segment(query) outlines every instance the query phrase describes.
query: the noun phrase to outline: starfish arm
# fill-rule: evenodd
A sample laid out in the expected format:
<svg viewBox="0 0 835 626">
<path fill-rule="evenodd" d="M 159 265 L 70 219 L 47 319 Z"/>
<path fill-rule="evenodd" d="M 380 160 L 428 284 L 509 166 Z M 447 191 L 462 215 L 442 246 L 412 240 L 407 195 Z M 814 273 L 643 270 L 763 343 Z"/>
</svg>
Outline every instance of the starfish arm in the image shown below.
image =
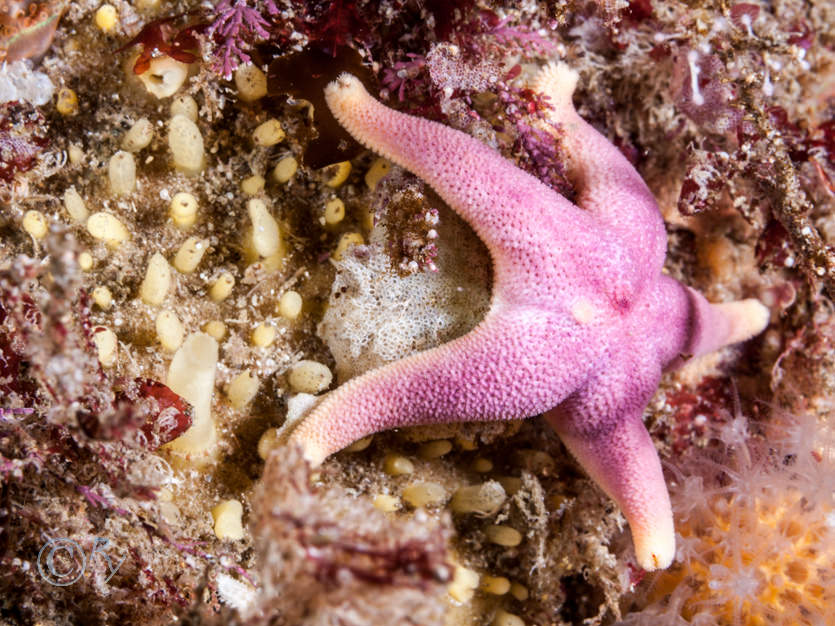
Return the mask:
<svg viewBox="0 0 835 626">
<path fill-rule="evenodd" d="M 699 293 L 688 287 L 683 287 L 687 294 L 690 302 L 691 317 L 687 341 L 683 348 L 683 352 L 697 356 L 712 352 L 722 347 L 748 340 L 763 331 L 768 324 L 770 317 L 770 310 L 756 299 L 748 299 L 723 303 L 710 303 Z"/>
<path fill-rule="evenodd" d="M 473 331 L 453 341 L 381 367 L 345 383 L 324 398 L 290 435 L 289 442 L 300 444 L 310 463 L 319 464 L 330 454 L 371 433 L 403 426 L 523 418 L 545 411 L 566 397 L 581 384 L 584 371 L 583 345 L 588 338 L 570 334 L 577 326 L 531 310 L 504 314 L 492 313 Z M 552 344 L 559 340 L 574 357 L 554 361 Z"/>
<path fill-rule="evenodd" d="M 579 75 L 563 63 L 552 63 L 541 70 L 535 81 L 534 89 L 549 97 L 553 108 L 550 119 L 563 127 L 562 142 L 570 156 L 568 173 L 578 193 L 577 204 L 595 215 L 614 230 L 643 266 L 649 263 L 657 271 L 661 271 L 666 253 L 666 234 L 662 217 L 652 194 L 639 174 L 619 150 L 581 117 L 574 108 L 572 97 Z"/>
<path fill-rule="evenodd" d="M 637 336 L 643 336 L 645 345 L 655 351 L 648 359 L 657 363 L 665 370 L 672 370 L 680 367 L 691 357 L 704 355 L 726 346 L 745 341 L 762 332 L 768 324 L 770 316 L 769 310 L 758 300 L 751 298 L 713 304 L 709 302 L 698 292 L 665 275 L 661 275 L 648 295 L 642 302 L 640 314 L 630 332 Z M 646 329 L 655 329 L 649 334 Z"/>
<path fill-rule="evenodd" d="M 553 244 L 563 235 L 566 242 L 576 238 L 576 232 L 596 226 L 589 216 L 534 177 L 519 169 L 488 146 L 464 133 L 435 122 L 400 113 L 383 105 L 370 96 L 360 81 L 350 74 L 342 74 L 325 89 L 325 98 L 336 119 L 362 144 L 412 172 L 430 184 L 447 203 L 468 222 L 500 262 L 503 256 L 510 258 L 525 253 L 520 241 L 540 241 L 544 235 L 531 215 L 548 208 L 556 214 L 556 219 L 567 226 L 549 231 Z"/>
<path fill-rule="evenodd" d="M 646 301 L 644 314 L 647 321 L 645 327 L 656 328 L 657 332 L 647 338 L 648 342 L 656 346 L 657 361 L 667 370 L 672 370 L 684 364 L 688 358 L 707 354 L 726 346 L 748 340 L 763 331 L 769 322 L 770 314 L 768 308 L 754 298 L 724 303 L 710 303 L 698 292 L 663 274 Z M 635 328 L 634 333 L 642 332 L 641 328 Z"/>
<path fill-rule="evenodd" d="M 633 409 L 625 414 L 613 413 L 610 420 L 596 420 L 606 427 L 586 428 L 582 416 L 559 407 L 546 414 L 546 418 L 559 435 L 568 449 L 593 480 L 617 503 L 629 523 L 633 539 L 638 564 L 646 570 L 664 569 L 670 565 L 675 553 L 675 536 L 671 506 L 658 455 L 648 433 L 641 420 L 641 411 Z"/>
</svg>

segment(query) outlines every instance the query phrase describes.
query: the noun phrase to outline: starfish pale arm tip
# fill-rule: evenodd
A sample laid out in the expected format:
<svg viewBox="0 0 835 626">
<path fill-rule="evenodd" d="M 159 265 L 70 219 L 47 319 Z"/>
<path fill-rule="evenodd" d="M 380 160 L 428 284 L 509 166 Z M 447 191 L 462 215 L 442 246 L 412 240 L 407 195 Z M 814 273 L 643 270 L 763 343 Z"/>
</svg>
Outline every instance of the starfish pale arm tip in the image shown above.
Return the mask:
<svg viewBox="0 0 835 626">
<path fill-rule="evenodd" d="M 300 445 L 303 457 L 313 468 L 320 466 L 328 456 L 327 452 L 310 440 L 299 439 L 298 441 L 291 439 L 289 443 L 296 443 Z"/>
<path fill-rule="evenodd" d="M 643 424 L 640 412 L 610 408 L 608 415 L 595 401 L 599 395 L 599 391 L 589 396 L 587 406 L 582 402 L 570 408 L 558 407 L 546 413 L 545 417 L 586 472 L 617 504 L 626 518 L 631 530 L 638 564 L 647 571 L 669 567 L 675 553 L 675 535 L 671 505 L 659 458 L 651 438 Z"/>
<path fill-rule="evenodd" d="M 761 333 L 766 327 L 770 320 L 770 310 L 758 300 L 753 298 L 733 302 L 714 304 L 713 306 L 723 314 L 729 320 L 730 330 L 725 344 L 729 345 L 745 341 Z"/>
<path fill-rule="evenodd" d="M 325 88 L 325 95 L 328 105 L 332 108 L 340 100 L 365 91 L 364 87 L 358 78 L 347 72 L 343 72 L 334 80 L 329 83 Z"/>
<path fill-rule="evenodd" d="M 545 66 L 537 75 L 534 84 L 534 90 L 547 95 L 555 107 L 572 106 L 572 97 L 579 79 L 579 74 L 563 62 L 552 62 Z"/>
<path fill-rule="evenodd" d="M 671 508 L 665 487 L 663 494 L 647 516 L 639 518 L 633 515 L 628 519 L 633 541 L 637 563 L 645 570 L 650 571 L 665 569 L 671 565 L 675 557 L 676 545 L 675 532 Z"/>
<path fill-rule="evenodd" d="M 669 529 L 644 529 L 631 526 L 637 561 L 639 566 L 647 571 L 666 569 L 672 564 L 675 556 L 675 536 L 671 524 Z"/>
<path fill-rule="evenodd" d="M 688 287 L 682 287 L 689 295 L 692 319 L 689 338 L 682 352 L 698 356 L 707 354 L 723 347 L 746 341 L 762 332 L 767 326 L 770 320 L 770 310 L 758 300 L 753 298 L 723 303 L 710 303 L 699 293 Z"/>
</svg>

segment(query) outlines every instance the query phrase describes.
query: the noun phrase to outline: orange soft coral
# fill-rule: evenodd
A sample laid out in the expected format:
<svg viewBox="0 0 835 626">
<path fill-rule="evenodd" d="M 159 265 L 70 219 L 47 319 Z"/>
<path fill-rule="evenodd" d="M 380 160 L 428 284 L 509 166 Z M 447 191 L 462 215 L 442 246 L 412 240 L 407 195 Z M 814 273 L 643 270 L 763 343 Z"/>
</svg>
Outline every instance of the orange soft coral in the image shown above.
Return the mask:
<svg viewBox="0 0 835 626">
<path fill-rule="evenodd" d="M 768 447 L 748 440 L 745 419 L 740 417 L 725 426 L 718 435 L 727 447 L 718 464 L 703 454 L 684 463 L 699 466 L 701 475 L 688 475 L 671 493 L 678 524 L 678 553 L 673 566 L 653 579 L 642 601 L 648 607 L 627 617 L 623 624 L 685 624 L 742 626 L 831 624 L 826 609 L 835 603 L 835 439 L 835 433 L 812 418 L 786 417 L 781 424 L 771 426 L 767 435 Z"/>
</svg>

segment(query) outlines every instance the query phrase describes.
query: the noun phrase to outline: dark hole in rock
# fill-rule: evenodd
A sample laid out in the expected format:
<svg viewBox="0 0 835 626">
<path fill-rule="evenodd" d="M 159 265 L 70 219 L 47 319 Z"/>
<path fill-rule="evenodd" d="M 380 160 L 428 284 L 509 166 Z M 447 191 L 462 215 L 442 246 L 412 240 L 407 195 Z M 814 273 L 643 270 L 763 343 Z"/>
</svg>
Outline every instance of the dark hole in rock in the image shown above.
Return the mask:
<svg viewBox="0 0 835 626">
<path fill-rule="evenodd" d="M 303 162 L 309 167 L 317 169 L 333 163 L 351 159 L 364 149 L 339 124 L 331 113 L 324 99 L 324 88 L 342 72 L 351 73 L 360 79 L 373 96 L 379 91 L 376 80 L 370 69 L 365 66 L 363 59 L 357 51 L 349 47 L 340 47 L 332 54 L 321 49 L 309 46 L 302 51 L 281 56 L 270 62 L 268 73 L 268 96 L 285 96 L 310 101 L 313 106 L 313 121 L 309 131 L 303 155 Z M 269 58 L 267 51 L 262 51 L 265 57 Z"/>
</svg>

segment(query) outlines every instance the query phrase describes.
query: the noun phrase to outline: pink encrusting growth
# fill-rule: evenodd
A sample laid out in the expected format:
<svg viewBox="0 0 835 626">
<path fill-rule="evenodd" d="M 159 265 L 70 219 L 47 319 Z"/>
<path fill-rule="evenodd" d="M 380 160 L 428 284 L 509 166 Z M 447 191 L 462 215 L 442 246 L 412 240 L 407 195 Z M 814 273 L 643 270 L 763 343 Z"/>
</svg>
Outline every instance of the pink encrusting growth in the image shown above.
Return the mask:
<svg viewBox="0 0 835 626">
<path fill-rule="evenodd" d="M 218 40 L 218 48 L 215 53 L 217 60 L 215 67 L 228 81 L 239 64 L 250 62 L 252 58 L 245 52 L 248 48 L 247 39 L 270 39 L 269 22 L 264 18 L 263 13 L 273 16 L 277 15 L 279 11 L 273 0 L 265 0 L 260 3 L 254 3 L 247 0 L 221 0 L 214 8 L 213 20 L 206 34 Z"/>
<path fill-rule="evenodd" d="M 576 113 L 570 101 L 577 75 L 562 64 L 546 67 L 536 86 L 554 101 L 553 121 L 565 126 L 570 161 L 568 170 L 579 195 L 577 207 L 479 141 L 440 124 L 395 112 L 373 99 L 355 77 L 344 74 L 326 88 L 326 100 L 338 121 L 363 144 L 425 179 L 474 229 L 487 245 L 494 263 L 492 305 L 485 319 L 471 333 L 441 346 L 382 367 L 348 382 L 324 398 L 291 434 L 291 441 L 301 445 L 310 461 L 317 464 L 333 452 L 370 433 L 400 426 L 471 420 L 521 419 L 543 412 L 581 464 L 621 508 L 630 524 L 639 565 L 650 570 L 669 566 L 675 552 L 672 514 L 658 456 L 640 417 L 658 384 L 663 370 L 681 364 L 687 356 L 746 339 L 762 331 L 768 320 L 768 310 L 755 300 L 712 306 L 700 295 L 661 273 L 666 245 L 663 221 L 650 191 L 626 159 Z"/>
</svg>

